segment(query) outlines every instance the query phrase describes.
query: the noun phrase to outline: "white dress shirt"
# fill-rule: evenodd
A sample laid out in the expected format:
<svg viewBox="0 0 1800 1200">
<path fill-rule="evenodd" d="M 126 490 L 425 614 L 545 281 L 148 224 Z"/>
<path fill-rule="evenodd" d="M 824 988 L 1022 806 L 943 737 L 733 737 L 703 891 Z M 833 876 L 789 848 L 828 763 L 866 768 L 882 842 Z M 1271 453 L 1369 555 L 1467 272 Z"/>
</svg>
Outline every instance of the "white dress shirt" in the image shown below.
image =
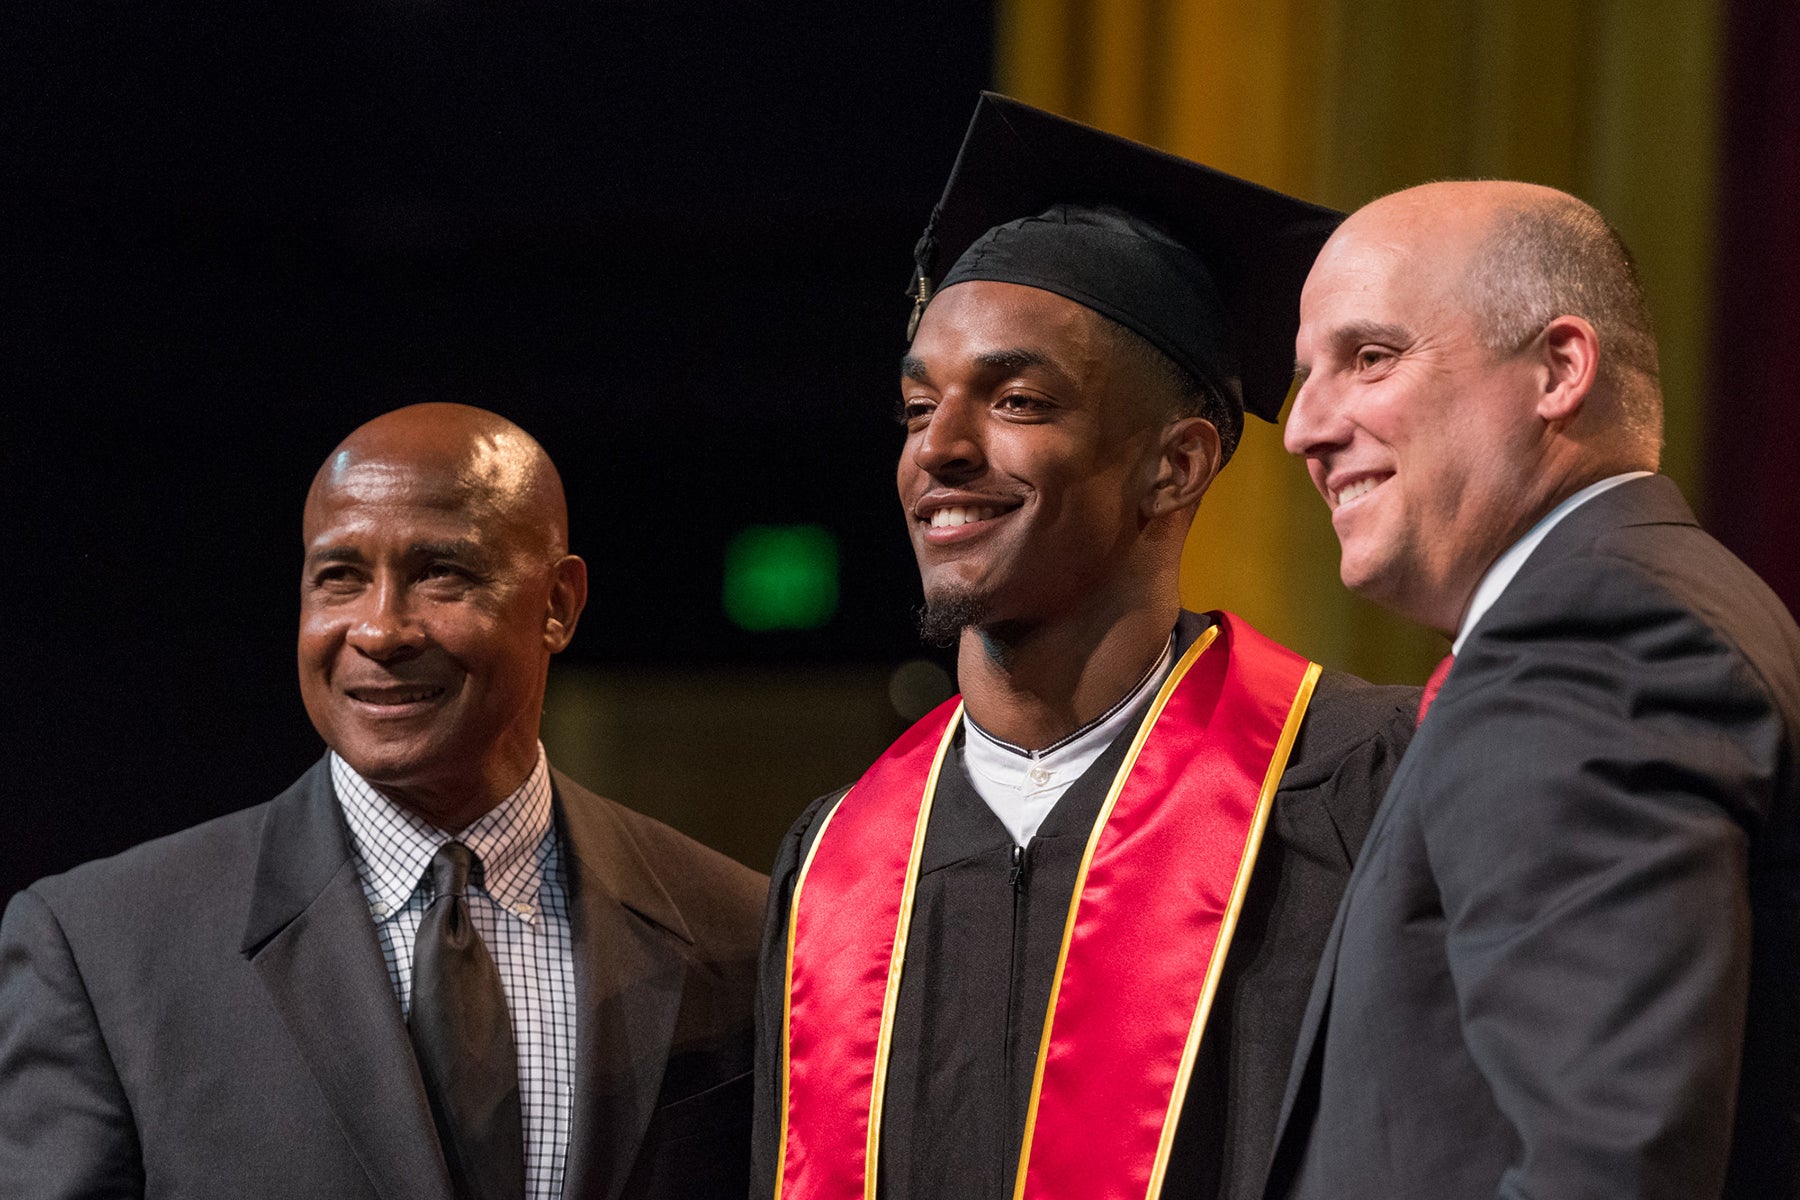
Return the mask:
<svg viewBox="0 0 1800 1200">
<path fill-rule="evenodd" d="M 439 848 L 452 839 L 466 844 L 481 863 L 480 884 L 472 878 L 467 897 L 471 918 L 499 972 L 510 1015 L 518 1061 L 526 1172 L 525 1195 L 530 1200 L 559 1200 L 572 1119 L 576 1032 L 575 984 L 566 881 L 552 822 L 552 791 L 542 746 L 533 772 L 516 792 L 464 831 L 449 835 L 388 800 L 334 753 L 329 757 L 334 787 L 351 831 L 354 859 L 402 1013 L 410 1013 L 414 945 L 424 911 L 434 896 L 429 866 Z"/>
<path fill-rule="evenodd" d="M 965 717 L 964 769 L 977 793 L 1007 828 L 1018 846 L 1027 845 L 1062 795 L 1105 751 L 1130 721 L 1140 701 L 1159 686 L 1173 663 L 1173 637 L 1154 664 L 1131 690 L 1101 716 L 1053 745 L 1033 752 L 1002 741 Z"/>
</svg>

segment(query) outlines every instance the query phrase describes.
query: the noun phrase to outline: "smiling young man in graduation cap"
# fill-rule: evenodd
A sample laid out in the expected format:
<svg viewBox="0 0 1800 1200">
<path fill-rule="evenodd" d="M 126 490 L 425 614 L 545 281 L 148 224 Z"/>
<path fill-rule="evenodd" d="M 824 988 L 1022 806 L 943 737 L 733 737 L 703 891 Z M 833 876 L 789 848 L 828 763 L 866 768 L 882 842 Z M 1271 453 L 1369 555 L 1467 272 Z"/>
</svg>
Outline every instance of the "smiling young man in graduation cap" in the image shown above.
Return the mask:
<svg viewBox="0 0 1800 1200">
<path fill-rule="evenodd" d="M 790 833 L 776 865 L 762 966 L 755 1194 L 794 1200 L 1257 1196 L 1309 985 L 1352 860 L 1413 725 L 1414 690 L 1378 688 L 1320 669 L 1229 615 L 1182 612 L 1177 589 L 1183 541 L 1204 493 L 1236 443 L 1245 409 L 1273 421 L 1288 391 L 1299 287 L 1338 214 L 996 96 L 983 95 L 945 192 L 919 245 L 914 325 L 901 373 L 905 438 L 896 481 L 924 584 L 923 633 L 957 642 L 960 694 L 914 726 L 852 787 L 813 804 Z"/>
</svg>

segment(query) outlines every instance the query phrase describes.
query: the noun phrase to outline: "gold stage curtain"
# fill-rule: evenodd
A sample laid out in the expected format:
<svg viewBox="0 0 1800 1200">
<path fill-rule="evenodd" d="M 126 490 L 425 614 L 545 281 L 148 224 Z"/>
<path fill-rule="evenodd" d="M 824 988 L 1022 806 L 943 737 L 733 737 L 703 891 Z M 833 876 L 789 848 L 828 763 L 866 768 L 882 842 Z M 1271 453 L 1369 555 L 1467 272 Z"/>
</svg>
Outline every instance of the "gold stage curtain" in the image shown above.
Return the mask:
<svg viewBox="0 0 1800 1200">
<path fill-rule="evenodd" d="M 1621 229 L 1646 278 L 1661 340 L 1668 441 L 1663 468 L 1697 499 L 1711 234 L 1719 16 L 1715 3 L 1690 0 L 1121 0 L 999 0 L 996 50 L 999 91 L 1318 202 L 1349 210 L 1385 192 L 1439 177 L 1516 177 L 1563 188 L 1595 204 Z M 1337 580 L 1337 549 L 1325 508 L 1274 429 L 1252 418 L 1239 453 L 1203 505 L 1183 563 L 1183 599 L 1192 608 L 1228 607 L 1313 658 L 1381 681 L 1419 681 L 1443 651 L 1443 642 L 1347 594 Z"/>
</svg>

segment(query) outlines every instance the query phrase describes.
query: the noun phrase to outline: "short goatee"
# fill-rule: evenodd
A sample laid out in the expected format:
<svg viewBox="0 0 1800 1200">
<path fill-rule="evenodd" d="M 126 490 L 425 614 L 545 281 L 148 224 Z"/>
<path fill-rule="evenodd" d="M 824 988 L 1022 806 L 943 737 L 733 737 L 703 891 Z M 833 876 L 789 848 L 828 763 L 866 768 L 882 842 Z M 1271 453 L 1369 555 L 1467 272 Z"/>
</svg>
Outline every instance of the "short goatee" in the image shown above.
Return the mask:
<svg viewBox="0 0 1800 1200">
<path fill-rule="evenodd" d="M 957 590 L 946 590 L 927 596 L 924 604 L 916 612 L 920 638 L 928 644 L 941 647 L 955 647 L 964 629 L 981 624 L 986 614 L 985 599 L 971 591 Z"/>
</svg>

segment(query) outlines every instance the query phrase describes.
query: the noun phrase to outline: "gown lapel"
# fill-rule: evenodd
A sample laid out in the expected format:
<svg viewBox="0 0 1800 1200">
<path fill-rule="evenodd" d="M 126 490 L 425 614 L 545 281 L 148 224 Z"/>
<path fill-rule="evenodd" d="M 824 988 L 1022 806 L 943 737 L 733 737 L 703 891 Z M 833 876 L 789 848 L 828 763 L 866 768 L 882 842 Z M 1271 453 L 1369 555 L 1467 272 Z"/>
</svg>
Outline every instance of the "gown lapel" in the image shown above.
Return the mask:
<svg viewBox="0 0 1800 1200">
<path fill-rule="evenodd" d="M 1384 831 L 1395 811 L 1396 801 L 1421 761 L 1429 761 L 1430 746 L 1422 758 L 1415 740 L 1400 763 L 1362 841 L 1325 944 L 1302 1020 L 1272 1143 L 1274 1171 L 1293 1165 L 1289 1158 L 1299 1148 L 1283 1146 L 1288 1137 L 1305 1138 L 1310 1117 L 1298 1111 L 1315 1099 L 1307 1079 L 1314 1067 L 1328 1015 L 1347 912 L 1365 878 Z"/>
</svg>

